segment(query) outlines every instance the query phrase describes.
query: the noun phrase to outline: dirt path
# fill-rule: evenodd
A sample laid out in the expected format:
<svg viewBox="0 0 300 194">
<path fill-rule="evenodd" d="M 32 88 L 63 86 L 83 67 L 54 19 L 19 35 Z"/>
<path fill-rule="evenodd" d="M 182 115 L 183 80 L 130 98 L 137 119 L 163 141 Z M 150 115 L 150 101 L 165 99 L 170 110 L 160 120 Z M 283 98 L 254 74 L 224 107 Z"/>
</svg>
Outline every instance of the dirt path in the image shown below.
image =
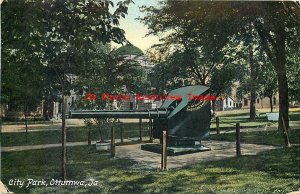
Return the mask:
<svg viewBox="0 0 300 194">
<path fill-rule="evenodd" d="M 220 160 L 226 158 L 235 157 L 236 152 L 235 147 L 235 142 L 217 141 L 202 141 L 203 145 L 212 149 L 209 151 L 201 152 L 176 156 L 167 156 L 167 168 L 171 169 L 172 168 L 179 168 L 188 165 L 195 164 L 201 162 Z M 161 155 L 156 153 L 145 151 L 140 149 L 141 144 L 134 144 L 136 145 L 116 146 L 116 158 L 124 158 L 131 159 L 138 162 L 137 168 L 156 169 L 160 168 L 161 162 Z M 278 146 L 274 146 L 251 144 L 241 144 L 241 149 L 242 155 L 255 155 L 260 152 L 275 149 L 282 148 Z"/>
<path fill-rule="evenodd" d="M 28 127 L 28 131 L 31 132 L 41 131 L 52 130 L 61 130 L 61 121 L 59 120 L 55 120 L 52 122 L 50 121 L 49 123 L 41 124 L 29 124 Z M 25 126 L 24 124 L 22 125 L 2 125 L 2 133 L 21 132 L 25 132 Z M 67 119 L 66 122 L 67 127 L 80 127 L 85 125 L 83 119 Z"/>
<path fill-rule="evenodd" d="M 1 147 L 1 152 L 14 152 L 30 150 L 43 149 L 59 147 L 63 146 L 62 145 L 61 143 L 58 143 L 54 144 L 49 144 L 31 145 L 16 146 L 6 147 Z M 85 142 L 67 142 L 66 146 L 68 147 L 79 146 L 88 145 L 87 141 L 83 141 Z M 140 138 L 131 138 L 129 139 L 124 139 L 125 144 L 127 142 L 136 141 Z M 115 139 L 115 143 L 118 143 L 122 141 L 119 139 Z M 94 144 L 97 142 L 95 141 L 90 142 L 93 144 Z M 145 139 L 149 139 L 149 137 L 145 137 Z"/>
<path fill-rule="evenodd" d="M 19 146 L 5 147 L 1 147 L 1 152 L 11 152 L 24 151 L 28 150 L 43 149 L 51 148 L 60 147 L 62 146 L 61 142 L 60 144 L 51 144 L 33 145 Z M 87 145 L 87 142 L 68 142 L 67 145 L 69 147 L 74 146 L 78 146 Z M 96 142 L 91 142 L 94 143 Z"/>
<path fill-rule="evenodd" d="M 29 124 L 28 127 L 28 132 L 44 131 L 49 130 L 61 130 L 61 120 L 54 120 L 44 124 Z M 21 132 L 25 132 L 25 125 L 23 124 L 20 124 L 16 125 L 2 125 L 2 129 L 1 132 L 4 133 L 8 133 L 17 132 L 15 133 Z M 66 122 L 67 127 L 80 127 L 85 126 L 84 121 L 83 119 L 67 119 Z M 139 121 L 139 119 L 121 119 L 119 120 L 123 123 L 138 123 Z M 148 122 L 148 119 L 142 119 L 142 122 Z"/>
</svg>

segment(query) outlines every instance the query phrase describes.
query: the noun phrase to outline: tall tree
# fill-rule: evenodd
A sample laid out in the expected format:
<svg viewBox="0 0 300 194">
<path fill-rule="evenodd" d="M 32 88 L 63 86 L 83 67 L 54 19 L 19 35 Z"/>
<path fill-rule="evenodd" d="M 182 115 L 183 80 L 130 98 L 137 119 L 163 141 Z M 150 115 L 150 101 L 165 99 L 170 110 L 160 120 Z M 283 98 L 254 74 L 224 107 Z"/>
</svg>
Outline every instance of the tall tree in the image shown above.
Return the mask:
<svg viewBox="0 0 300 194">
<path fill-rule="evenodd" d="M 42 73 L 44 69 L 40 64 L 39 55 L 38 44 L 36 40 L 39 36 L 39 35 L 31 30 L 35 25 L 33 21 L 35 16 L 29 12 L 31 11 L 26 10 L 26 2 L 22 1 L 15 1 L 14 6 L 10 6 L 5 2 L 2 6 L 2 46 L 2 63 L 3 67 L 2 76 L 2 85 L 3 92 L 1 96 L 1 103 L 6 103 L 10 110 L 20 110 L 24 113 L 26 130 L 26 140 L 27 138 L 27 118 L 30 112 L 36 110 L 42 99 Z M 23 21 L 17 19 L 19 18 L 24 18 Z"/>
<path fill-rule="evenodd" d="M 289 128 L 288 111 L 289 104 L 288 99 L 288 90 L 286 64 L 286 46 L 291 42 L 299 42 L 299 21 L 300 13 L 299 2 L 212 2 L 190 1 L 172 1 L 170 0 L 158 8 L 149 7 L 150 14 L 144 18 L 145 22 L 153 30 L 166 29 L 164 23 L 170 26 L 180 23 L 183 18 L 190 18 L 190 21 L 198 23 L 201 27 L 196 31 L 197 35 L 189 33 L 193 38 L 203 34 L 203 32 L 209 32 L 210 36 L 206 36 L 206 40 L 212 43 L 220 42 L 215 45 L 221 45 L 228 37 L 241 32 L 245 32 L 245 28 L 249 23 L 253 23 L 255 28 L 259 35 L 260 43 L 276 71 L 279 88 L 279 115 L 278 128 L 284 132 L 284 127 Z M 154 19 L 152 23 L 147 19 L 152 20 L 151 17 L 155 17 L 156 13 L 163 22 L 161 24 L 158 19 Z M 286 146 L 288 146 L 287 138 L 285 137 Z M 176 33 L 176 28 L 173 28 L 172 32 Z M 165 18 L 162 14 L 168 15 Z M 204 40 L 200 38 L 198 40 Z"/>
<path fill-rule="evenodd" d="M 112 41 L 119 43 L 125 41 L 124 31 L 118 27 L 119 23 L 119 19 L 127 14 L 128 6 L 132 1 L 126 0 L 118 3 L 115 10 L 111 11 L 114 5 L 112 1 L 107 0 L 91 1 L 80 0 L 78 1 L 67 1 L 55 0 L 43 1 L 35 0 L 33 1 L 7 1 L 3 3 L 2 8 L 6 10 L 7 17 L 7 21 L 3 22 L 5 31 L 8 35 L 8 46 L 11 41 L 15 43 L 8 52 L 13 52 L 19 49 L 26 50 L 26 45 L 31 44 L 33 48 L 32 53 L 36 54 L 39 58 L 39 65 L 44 65 L 49 72 L 54 72 L 60 86 L 60 91 L 62 98 L 63 105 L 62 120 L 62 178 L 66 180 L 66 144 L 65 111 L 65 97 L 68 93 L 68 74 L 75 74 L 83 68 L 81 61 L 83 57 L 80 51 L 81 47 L 77 45 L 87 45 L 91 42 L 96 40 L 105 43 Z M 22 39 L 21 44 L 16 41 Z M 8 16 L 13 13 L 12 17 Z"/>
</svg>

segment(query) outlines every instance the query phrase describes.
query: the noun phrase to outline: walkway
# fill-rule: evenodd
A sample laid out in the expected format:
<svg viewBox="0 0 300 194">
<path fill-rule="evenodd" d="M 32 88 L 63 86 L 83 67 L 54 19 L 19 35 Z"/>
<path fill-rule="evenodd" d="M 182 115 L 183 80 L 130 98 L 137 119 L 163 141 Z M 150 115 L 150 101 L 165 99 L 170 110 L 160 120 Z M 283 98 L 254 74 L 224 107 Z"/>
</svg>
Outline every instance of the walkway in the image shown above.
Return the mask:
<svg viewBox="0 0 300 194">
<path fill-rule="evenodd" d="M 171 169 L 172 168 L 179 168 L 185 166 L 202 162 L 219 160 L 236 156 L 235 142 L 217 141 L 202 141 L 203 145 L 212 149 L 209 151 L 195 153 L 176 156 L 167 156 L 167 168 Z M 138 168 L 155 169 L 159 169 L 161 164 L 161 155 L 156 153 L 141 150 L 140 148 L 141 144 L 137 144 L 133 145 L 117 146 L 116 149 L 116 158 L 124 158 L 133 160 L 139 163 L 135 166 Z M 278 146 L 274 146 L 251 144 L 241 144 L 241 148 L 242 155 L 255 155 L 260 152 L 275 149 L 282 148 Z"/>
<path fill-rule="evenodd" d="M 42 124 L 29 124 L 28 127 L 28 132 L 44 131 L 51 130 L 61 130 L 61 120 L 51 120 L 53 121 L 46 122 Z M 2 125 L 2 133 L 21 132 L 25 132 L 25 125 L 23 124 L 18 124 L 16 125 Z M 66 126 L 69 127 L 78 127 L 85 126 L 84 121 L 83 119 L 66 119 Z"/>
<path fill-rule="evenodd" d="M 43 123 L 44 124 L 29 124 L 28 127 L 28 132 L 44 131 L 51 130 L 61 130 L 61 120 L 51 120 L 51 121 Z M 17 124 L 15 125 L 4 125 L 0 126 L 2 127 L 1 131 L 2 133 L 21 132 L 25 132 L 25 124 Z M 80 127 L 85 126 L 84 121 L 83 119 L 66 119 L 66 126 L 69 127 Z M 120 119 L 121 122 L 126 123 L 138 123 L 139 121 L 139 119 Z M 148 119 L 142 119 L 142 122 L 148 122 Z"/>
<path fill-rule="evenodd" d="M 31 145 L 16 146 L 6 147 L 1 147 L 1 152 L 14 152 L 30 150 L 43 149 L 59 147 L 63 146 L 62 145 L 61 143 L 58 143 L 54 144 L 49 144 Z M 67 142 L 66 146 L 68 147 L 79 146 L 88 145 L 87 141 L 83 141 L 85 142 Z M 136 141 L 140 138 L 131 138 L 129 139 L 124 139 L 125 144 L 127 142 Z M 119 139 L 115 139 L 115 143 L 118 143 L 122 141 Z M 150 138 L 148 137 L 142 137 L 146 140 Z M 94 144 L 97 142 L 95 141 L 90 142 L 93 144 Z"/>
</svg>

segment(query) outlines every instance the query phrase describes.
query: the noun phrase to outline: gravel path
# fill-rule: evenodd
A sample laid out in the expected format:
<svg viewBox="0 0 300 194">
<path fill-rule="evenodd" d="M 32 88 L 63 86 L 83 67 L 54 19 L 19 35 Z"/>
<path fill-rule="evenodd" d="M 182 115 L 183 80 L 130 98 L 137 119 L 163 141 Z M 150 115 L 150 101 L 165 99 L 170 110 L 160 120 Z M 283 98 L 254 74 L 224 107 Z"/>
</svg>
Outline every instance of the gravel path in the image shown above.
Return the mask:
<svg viewBox="0 0 300 194">
<path fill-rule="evenodd" d="M 176 156 L 167 156 L 167 168 L 171 169 L 172 168 L 180 168 L 187 165 L 195 164 L 201 162 L 213 161 L 233 157 L 236 155 L 235 142 L 217 141 L 202 141 L 203 145 L 207 147 L 211 148 L 211 151 L 207 151 L 195 153 Z M 137 167 L 138 168 L 155 169 L 159 169 L 161 164 L 161 155 L 156 153 L 145 151 L 140 149 L 141 144 L 134 144 L 136 145 L 116 146 L 116 158 L 124 158 L 131 159 L 138 162 Z M 282 148 L 279 146 L 259 145 L 255 144 L 241 144 L 241 148 L 242 155 L 255 155 L 260 152 L 275 149 Z"/>
</svg>

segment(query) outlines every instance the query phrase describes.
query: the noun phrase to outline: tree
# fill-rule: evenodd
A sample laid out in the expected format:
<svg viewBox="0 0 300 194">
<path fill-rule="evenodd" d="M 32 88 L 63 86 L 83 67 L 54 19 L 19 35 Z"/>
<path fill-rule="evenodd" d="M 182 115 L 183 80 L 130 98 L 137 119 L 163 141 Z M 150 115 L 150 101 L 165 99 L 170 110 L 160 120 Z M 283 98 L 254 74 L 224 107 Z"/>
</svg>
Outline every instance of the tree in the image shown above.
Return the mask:
<svg viewBox="0 0 300 194">
<path fill-rule="evenodd" d="M 260 66 L 260 70 L 258 76 L 258 92 L 261 97 L 267 97 L 269 98 L 270 106 L 270 111 L 273 112 L 273 97 L 276 93 L 278 90 L 278 86 L 277 82 L 276 73 L 273 67 L 269 62 L 268 60 L 264 60 L 262 65 Z"/>
<path fill-rule="evenodd" d="M 197 35 L 191 34 L 189 35 L 198 38 L 198 34 L 203 35 L 203 32 L 209 32 L 210 36 L 207 36 L 207 40 L 213 42 L 220 41 L 215 45 L 222 45 L 224 40 L 226 43 L 227 38 L 236 34 L 245 32 L 245 27 L 252 23 L 259 36 L 260 43 L 276 71 L 279 88 L 279 115 L 278 128 L 284 132 L 284 126 L 289 129 L 288 112 L 289 103 L 288 100 L 288 89 L 286 65 L 287 50 L 286 45 L 297 42 L 299 46 L 299 2 L 210 2 L 188 1 L 167 1 L 162 6 L 156 9 L 152 7 L 148 8 L 152 14 L 145 17 L 145 23 L 149 25 L 150 29 L 154 29 L 150 33 L 155 32 L 154 30 L 165 29 L 165 26 L 157 21 L 161 20 L 169 26 L 180 23 L 182 18 L 189 18 L 190 21 L 198 23 L 202 27 L 195 31 Z M 148 18 L 155 17 L 156 13 L 159 19 L 154 19 L 155 22 L 148 21 Z M 286 135 L 284 135 L 286 145 L 289 146 Z M 167 12 L 169 15 L 165 17 L 161 14 L 166 14 Z M 176 28 L 173 28 L 173 32 L 176 33 Z M 170 13 L 174 13 L 171 18 Z M 198 40 L 204 40 L 200 38 Z"/>
<path fill-rule="evenodd" d="M 300 101 L 300 82 L 299 84 L 300 76 L 300 58 L 298 54 L 300 52 L 299 45 L 296 46 L 295 44 L 289 44 L 287 50 L 288 50 L 287 55 L 287 68 L 288 84 L 290 97 L 290 101 L 295 101 L 299 103 Z"/>
<path fill-rule="evenodd" d="M 176 3 L 167 0 L 167 4 L 162 4 L 160 8 L 156 8 L 152 6 L 148 7 L 142 7 L 142 11 L 146 13 L 145 17 L 140 19 L 143 23 L 147 25 L 149 29 L 149 34 L 156 35 L 160 37 L 161 44 L 155 45 L 162 53 L 169 53 L 168 60 L 177 59 L 172 67 L 178 66 L 185 75 L 195 82 L 206 86 L 212 70 L 219 64 L 224 62 L 221 50 L 224 47 L 228 40 L 226 35 L 227 31 L 220 33 L 211 33 L 212 31 L 217 30 L 216 25 L 212 21 L 216 22 L 220 25 L 226 25 L 226 23 L 220 23 L 210 17 L 205 20 L 200 21 L 188 14 L 178 14 L 178 10 L 183 8 L 184 10 L 186 2 Z"/>
<path fill-rule="evenodd" d="M 60 93 L 62 97 L 62 149 L 62 178 L 66 180 L 66 144 L 65 113 L 65 97 L 68 93 L 68 89 L 69 83 L 67 78 L 70 73 L 74 74 L 81 70 L 80 62 L 83 58 L 83 54 L 79 54 L 82 47 L 78 47 L 78 45 L 87 45 L 96 40 L 106 43 L 112 41 L 119 43 L 125 41 L 124 31 L 118 27 L 119 23 L 119 19 L 127 14 L 128 6 L 132 1 L 126 0 L 117 4 L 115 11 L 111 12 L 111 8 L 114 6 L 113 2 L 108 0 L 90 1 L 78 0 L 80 1 L 63 1 L 59 0 L 37 1 L 10 1 L 4 2 L 2 6 L 6 11 L 7 17 L 10 22 L 4 22 L 4 26 L 5 32 L 9 34 L 8 40 L 12 42 L 16 42 L 8 52 L 14 52 L 18 48 L 24 49 L 26 45 L 30 43 L 33 48 L 32 52 L 38 56 L 39 60 L 39 65 L 44 65 L 49 72 L 54 72 L 60 86 Z M 9 17 L 9 13 L 14 13 L 15 10 L 13 17 Z M 16 41 L 22 39 L 21 44 Z"/>
<path fill-rule="evenodd" d="M 43 66 L 40 66 L 38 47 L 36 40 L 39 36 L 30 29 L 35 27 L 34 21 L 34 15 L 24 8 L 26 8 L 26 2 L 22 1 L 16 1 L 12 7 L 5 2 L 2 6 L 2 58 L 3 69 L 2 76 L 2 88 L 1 103 L 6 103 L 10 110 L 21 110 L 23 113 L 25 118 L 26 134 L 26 142 L 28 133 L 27 118 L 30 112 L 36 110 L 42 99 L 41 91 L 43 86 L 42 83 L 42 78 Z M 17 19 L 19 18 L 26 18 L 22 21 Z"/>
<path fill-rule="evenodd" d="M 231 94 L 231 89 L 235 81 L 238 81 L 240 77 L 245 70 L 243 65 L 236 64 L 232 63 L 232 64 L 221 65 L 213 70 L 209 83 L 211 94 L 214 95 L 215 99 L 222 95 L 226 96 Z M 213 110 L 215 113 L 215 101 L 217 100 L 212 100 L 213 106 L 212 104 Z"/>
<path fill-rule="evenodd" d="M 104 45 L 98 42 L 93 44 L 87 55 L 88 62 L 89 66 L 85 70 L 78 74 L 78 79 L 75 80 L 76 90 L 79 95 L 95 95 L 93 100 L 85 99 L 80 99 L 76 102 L 77 106 L 73 108 L 101 110 L 106 109 L 114 109 L 113 101 L 105 99 L 104 101 L 101 96 L 105 94 L 115 95 L 130 93 L 143 93 L 146 89 L 142 86 L 146 86 L 146 76 L 144 71 L 140 64 L 133 59 L 131 60 L 124 59 L 124 57 L 118 55 L 115 51 L 111 51 L 109 45 Z M 104 142 L 103 132 L 103 126 L 106 126 L 116 121 L 113 119 L 109 119 L 98 118 L 94 119 L 85 119 L 89 129 L 89 135 L 91 129 L 90 124 L 96 123 L 100 136 L 100 142 Z M 124 91 L 124 85 L 128 89 Z"/>
</svg>

